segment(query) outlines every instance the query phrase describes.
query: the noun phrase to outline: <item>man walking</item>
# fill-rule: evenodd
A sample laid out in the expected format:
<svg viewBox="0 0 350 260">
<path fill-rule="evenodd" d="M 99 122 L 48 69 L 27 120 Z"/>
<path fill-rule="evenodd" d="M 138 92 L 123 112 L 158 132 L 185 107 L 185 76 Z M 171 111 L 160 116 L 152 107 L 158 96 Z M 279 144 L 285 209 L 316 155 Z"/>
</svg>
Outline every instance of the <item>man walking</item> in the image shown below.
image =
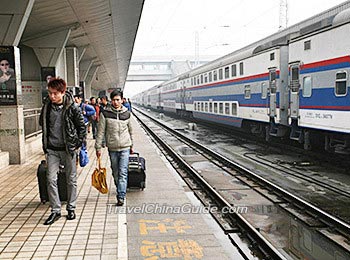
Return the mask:
<svg viewBox="0 0 350 260">
<path fill-rule="evenodd" d="M 85 125 L 88 126 L 89 122 L 89 118 L 92 116 L 96 115 L 96 112 L 93 106 L 90 105 L 83 102 L 82 103 L 82 98 L 79 94 L 75 94 L 77 95 L 74 95 L 74 100 L 76 104 L 77 104 L 81 111 L 83 115 Z"/>
<path fill-rule="evenodd" d="M 96 102 L 96 98 L 95 97 L 91 97 L 90 100 L 90 104 L 95 110 L 96 111 L 95 116 L 92 116 L 90 122 L 91 122 L 93 137 L 93 139 L 96 139 L 97 131 L 97 125 L 99 120 L 100 108 L 99 104 Z"/>
<path fill-rule="evenodd" d="M 68 212 L 67 219 L 72 220 L 76 218 L 75 212 L 77 195 L 76 157 L 76 151 L 86 139 L 86 129 L 81 111 L 77 105 L 75 105 L 72 94 L 66 91 L 66 83 L 63 79 L 57 78 L 53 78 L 48 83 L 48 97 L 44 101 L 43 107 L 40 116 L 40 124 L 43 130 L 42 138 L 43 144 L 43 149 L 46 155 L 48 168 L 47 171 L 47 180 L 49 200 L 50 200 L 51 214 L 43 225 L 51 225 L 61 217 L 61 202 L 59 197 L 57 181 L 60 163 L 64 165 L 67 181 L 67 204 L 66 208 Z"/>
<path fill-rule="evenodd" d="M 98 126 L 97 136 L 95 146 L 97 158 L 101 156 L 101 150 L 103 137 L 106 136 L 106 145 L 108 149 L 111 163 L 112 173 L 117 190 L 117 206 L 123 206 L 125 197 L 127 185 L 128 163 L 130 151 L 132 154 L 132 130 L 130 118 L 131 114 L 122 104 L 123 93 L 115 89 L 110 95 L 111 101 L 111 106 L 107 106 L 100 115 L 100 120 Z"/>
</svg>

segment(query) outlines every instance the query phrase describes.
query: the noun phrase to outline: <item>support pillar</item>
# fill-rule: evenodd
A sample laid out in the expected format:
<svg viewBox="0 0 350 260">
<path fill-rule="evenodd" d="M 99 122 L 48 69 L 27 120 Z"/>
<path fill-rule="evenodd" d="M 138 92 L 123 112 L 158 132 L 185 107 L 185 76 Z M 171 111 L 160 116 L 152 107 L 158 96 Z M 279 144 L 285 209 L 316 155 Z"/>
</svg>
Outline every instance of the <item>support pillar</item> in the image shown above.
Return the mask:
<svg viewBox="0 0 350 260">
<path fill-rule="evenodd" d="M 1 150 L 9 153 L 10 164 L 21 164 L 25 162 L 25 147 L 24 124 L 22 97 L 21 75 L 20 58 L 20 53 L 18 47 L 9 47 L 9 49 L 14 51 L 11 56 L 8 52 L 8 58 L 13 65 L 14 73 L 9 80 L 4 83 L 1 88 L 2 94 L 6 96 L 6 98 L 1 98 L 0 113 L 1 111 L 0 122 L 0 144 Z M 12 61 L 10 60 L 12 55 Z M 13 94 L 15 98 L 12 98 Z"/>
<path fill-rule="evenodd" d="M 67 83 L 68 87 L 72 87 L 74 89 L 79 87 L 79 70 L 78 57 L 78 53 L 77 48 L 73 47 L 66 47 L 66 55 L 67 75 Z M 73 94 L 77 94 L 74 90 Z"/>
</svg>

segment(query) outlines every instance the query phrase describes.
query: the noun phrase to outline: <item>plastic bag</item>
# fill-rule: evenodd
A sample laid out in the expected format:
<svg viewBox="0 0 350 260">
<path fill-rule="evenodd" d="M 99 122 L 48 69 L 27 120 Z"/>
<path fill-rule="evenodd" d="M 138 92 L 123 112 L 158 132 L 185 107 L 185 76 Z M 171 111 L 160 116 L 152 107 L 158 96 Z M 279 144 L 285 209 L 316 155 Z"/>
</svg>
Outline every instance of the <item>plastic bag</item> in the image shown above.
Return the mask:
<svg viewBox="0 0 350 260">
<path fill-rule="evenodd" d="M 92 186 L 96 188 L 97 190 L 103 194 L 104 194 L 108 193 L 108 189 L 106 179 L 106 168 L 101 168 L 101 161 L 99 156 L 98 161 L 98 168 L 95 168 L 95 169 L 92 175 Z"/>
<path fill-rule="evenodd" d="M 81 167 L 85 167 L 89 162 L 88 154 L 86 148 L 85 144 L 83 144 L 80 150 L 79 155 L 79 163 Z"/>
</svg>

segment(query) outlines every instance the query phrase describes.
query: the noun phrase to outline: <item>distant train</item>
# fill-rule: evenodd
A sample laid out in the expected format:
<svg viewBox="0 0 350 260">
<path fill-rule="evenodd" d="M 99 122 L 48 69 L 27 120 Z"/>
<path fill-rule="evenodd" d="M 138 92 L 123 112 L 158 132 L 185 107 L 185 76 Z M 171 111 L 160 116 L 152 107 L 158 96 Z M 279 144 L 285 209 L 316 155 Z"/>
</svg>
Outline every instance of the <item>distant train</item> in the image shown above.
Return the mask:
<svg viewBox="0 0 350 260">
<path fill-rule="evenodd" d="M 269 141 L 272 136 L 283 138 L 289 138 L 303 144 L 305 149 L 309 149 L 313 146 L 323 146 L 325 150 L 342 153 L 350 154 L 350 104 L 349 83 L 350 61 L 350 0 L 329 10 L 216 60 L 176 77 L 139 94 L 133 98 L 135 103 L 148 107 L 185 116 L 220 124 L 241 128 L 252 133 L 262 135 Z"/>
</svg>

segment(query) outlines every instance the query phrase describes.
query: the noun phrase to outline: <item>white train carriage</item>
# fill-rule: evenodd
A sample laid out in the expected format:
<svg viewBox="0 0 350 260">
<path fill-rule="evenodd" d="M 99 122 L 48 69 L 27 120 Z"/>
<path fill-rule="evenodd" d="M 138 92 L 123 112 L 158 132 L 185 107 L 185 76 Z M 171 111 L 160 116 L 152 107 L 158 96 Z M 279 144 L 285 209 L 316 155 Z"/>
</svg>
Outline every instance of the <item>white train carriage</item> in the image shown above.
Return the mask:
<svg viewBox="0 0 350 260">
<path fill-rule="evenodd" d="M 144 92 L 140 92 L 142 93 L 139 93 L 133 96 L 132 101 L 133 103 L 143 106 L 145 105 L 144 101 L 144 97 L 146 96 Z"/>
<path fill-rule="evenodd" d="M 172 79 L 161 84 L 161 85 L 159 89 L 160 98 L 159 96 L 161 106 L 159 107 L 166 112 L 170 112 L 175 113 L 177 112 L 177 107 L 182 107 L 178 104 L 177 104 L 179 84 L 177 83 L 178 79 L 177 77 Z"/>
<path fill-rule="evenodd" d="M 153 89 L 154 93 L 146 92 L 147 100 L 147 105 L 170 112 L 220 124 L 243 128 L 257 134 L 264 134 L 268 140 L 272 136 L 282 137 L 289 134 L 291 139 L 298 140 L 308 150 L 314 141 L 318 145 L 324 145 L 326 149 L 341 152 L 350 153 L 350 99 L 348 91 L 349 85 L 350 61 L 350 0 L 311 18 L 209 63 L 165 82 Z"/>
<path fill-rule="evenodd" d="M 296 139 L 305 144 L 306 148 L 310 143 L 310 136 L 315 130 L 324 132 L 326 149 L 334 148 L 339 149 L 349 149 L 350 117 L 350 103 L 349 84 L 350 62 L 350 42 L 349 38 L 350 32 L 350 10 L 348 9 L 340 13 L 333 19 L 332 26 L 292 40 L 289 46 L 289 58 L 290 74 L 289 78 L 290 92 L 290 122 L 292 127 L 291 138 Z"/>
<path fill-rule="evenodd" d="M 149 101 L 148 102 L 148 106 L 154 109 L 158 109 L 159 105 L 159 99 L 158 86 L 156 86 L 149 89 L 148 96 Z"/>
<path fill-rule="evenodd" d="M 261 132 L 268 128 L 268 134 L 278 135 L 280 136 L 284 134 L 288 125 L 288 94 L 287 90 L 288 66 L 287 62 L 288 54 L 288 50 L 287 46 L 279 46 L 272 48 L 262 49 L 263 45 L 243 51 L 231 54 L 219 62 L 214 62 L 191 72 L 189 76 L 191 85 L 186 88 L 185 98 L 186 110 L 192 112 L 194 118 L 237 127 L 248 127 L 254 132 Z M 186 85 L 187 79 L 183 79 L 182 85 Z"/>
</svg>

